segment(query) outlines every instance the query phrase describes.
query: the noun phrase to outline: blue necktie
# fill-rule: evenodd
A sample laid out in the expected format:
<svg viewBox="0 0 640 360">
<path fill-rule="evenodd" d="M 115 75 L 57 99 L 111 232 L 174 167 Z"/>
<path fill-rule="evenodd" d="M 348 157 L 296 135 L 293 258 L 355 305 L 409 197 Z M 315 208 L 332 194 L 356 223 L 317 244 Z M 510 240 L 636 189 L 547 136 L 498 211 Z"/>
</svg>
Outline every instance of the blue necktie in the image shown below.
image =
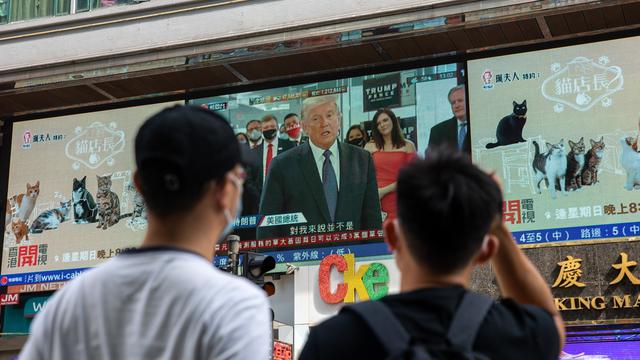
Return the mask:
<svg viewBox="0 0 640 360">
<path fill-rule="evenodd" d="M 467 134 L 467 122 L 463 122 L 465 123 L 459 123 L 458 140 L 458 150 L 462 150 L 464 146 L 464 142 Z"/>
<path fill-rule="evenodd" d="M 325 150 L 323 154 L 325 158 L 323 165 L 322 177 L 323 187 L 327 204 L 331 217 L 331 221 L 334 221 L 335 217 L 335 213 L 337 204 L 338 188 L 337 180 L 335 172 L 333 167 L 331 161 L 330 157 L 332 154 L 330 150 Z"/>
</svg>

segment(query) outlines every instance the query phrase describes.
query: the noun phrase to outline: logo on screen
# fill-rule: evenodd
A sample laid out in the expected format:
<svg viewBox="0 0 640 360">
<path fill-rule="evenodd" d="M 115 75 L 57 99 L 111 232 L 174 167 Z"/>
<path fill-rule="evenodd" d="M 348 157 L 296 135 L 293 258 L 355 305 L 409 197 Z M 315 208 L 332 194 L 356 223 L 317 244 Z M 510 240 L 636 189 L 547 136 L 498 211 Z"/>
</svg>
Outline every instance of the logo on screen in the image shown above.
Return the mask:
<svg viewBox="0 0 640 360">
<path fill-rule="evenodd" d="M 555 63 L 551 65 L 552 75 L 543 82 L 541 90 L 543 96 L 554 103 L 554 112 L 561 113 L 567 106 L 579 111 L 586 111 L 599 104 L 604 108 L 610 107 L 613 103 L 612 95 L 621 90 L 624 82 L 622 70 L 619 66 L 609 66 L 609 57 L 602 55 L 596 61 L 585 57 L 577 57 L 565 64 Z"/>
<path fill-rule="evenodd" d="M 492 89 L 494 87 L 493 80 L 493 75 L 492 71 L 487 69 L 483 72 L 481 77 L 483 82 L 483 89 L 488 90 Z"/>
<path fill-rule="evenodd" d="M 108 124 L 104 124 L 100 122 L 95 122 L 86 128 L 78 126 L 75 130 L 76 136 L 67 143 L 65 149 L 65 153 L 68 158 L 74 161 L 71 167 L 77 171 L 82 165 L 90 169 L 96 169 L 104 163 L 110 166 L 115 165 L 115 156 L 124 150 L 125 144 L 125 132 L 119 128 L 115 122 Z"/>
<path fill-rule="evenodd" d="M 32 133 L 28 130 L 23 133 L 23 140 L 22 149 L 30 149 L 31 147 L 32 142 L 33 138 Z"/>
</svg>

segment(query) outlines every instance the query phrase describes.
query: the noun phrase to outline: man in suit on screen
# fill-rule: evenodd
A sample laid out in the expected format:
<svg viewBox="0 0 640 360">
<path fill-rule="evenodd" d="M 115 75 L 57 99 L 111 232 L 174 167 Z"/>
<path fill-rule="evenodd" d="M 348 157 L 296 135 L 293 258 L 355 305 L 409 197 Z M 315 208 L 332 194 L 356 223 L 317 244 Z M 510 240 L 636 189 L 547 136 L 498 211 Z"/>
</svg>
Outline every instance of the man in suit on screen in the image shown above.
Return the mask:
<svg viewBox="0 0 640 360">
<path fill-rule="evenodd" d="M 451 147 L 470 154 L 471 150 L 471 146 L 470 135 L 466 110 L 465 85 L 458 85 L 450 90 L 448 94 L 448 99 L 454 116 L 432 127 L 430 134 L 428 147 L 425 153 L 435 146 L 442 145 L 447 145 Z"/>
<path fill-rule="evenodd" d="M 278 122 L 274 115 L 265 115 L 261 121 L 261 127 L 264 140 L 262 143 L 252 150 L 254 152 L 253 157 L 254 161 L 257 165 L 257 182 L 259 194 L 261 191 L 272 161 L 275 157 L 296 146 L 292 141 L 279 139 L 277 135 L 278 129 Z"/>
<path fill-rule="evenodd" d="M 370 154 L 365 150 L 337 141 L 341 120 L 341 116 L 336 97 L 330 95 L 306 98 L 302 103 L 302 123 L 304 131 L 309 137 L 309 141 L 286 152 L 274 159 L 263 189 L 260 207 L 260 215 L 269 215 L 301 212 L 306 219 L 306 225 L 314 225 L 351 222 L 354 230 L 381 229 L 381 216 L 374 165 Z M 259 239 L 288 236 L 291 225 L 278 226 L 259 226 L 257 234 Z"/>
</svg>

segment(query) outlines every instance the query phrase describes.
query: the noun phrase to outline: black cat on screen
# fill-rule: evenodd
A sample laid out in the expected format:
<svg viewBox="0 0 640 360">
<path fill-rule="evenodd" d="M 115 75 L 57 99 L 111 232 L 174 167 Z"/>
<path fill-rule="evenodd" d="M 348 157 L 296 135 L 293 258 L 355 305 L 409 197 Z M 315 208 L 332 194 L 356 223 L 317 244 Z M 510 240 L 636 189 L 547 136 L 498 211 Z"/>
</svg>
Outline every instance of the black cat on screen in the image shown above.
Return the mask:
<svg viewBox="0 0 640 360">
<path fill-rule="evenodd" d="M 485 148 L 490 149 L 497 147 L 509 145 L 527 141 L 521 136 L 526 122 L 527 105 L 525 100 L 520 104 L 514 101 L 513 102 L 513 113 L 502 118 L 499 122 L 496 131 L 497 142 L 487 144 Z"/>
</svg>

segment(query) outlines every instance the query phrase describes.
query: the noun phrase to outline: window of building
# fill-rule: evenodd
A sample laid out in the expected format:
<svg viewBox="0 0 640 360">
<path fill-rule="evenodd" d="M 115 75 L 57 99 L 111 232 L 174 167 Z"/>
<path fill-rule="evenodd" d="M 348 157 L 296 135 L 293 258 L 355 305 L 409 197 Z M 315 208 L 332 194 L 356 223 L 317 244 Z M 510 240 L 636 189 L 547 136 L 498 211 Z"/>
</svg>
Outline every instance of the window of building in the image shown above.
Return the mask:
<svg viewBox="0 0 640 360">
<path fill-rule="evenodd" d="M 65 15 L 89 11 L 104 7 L 137 3 L 133 0 L 0 0 L 0 24 L 29 20 L 38 18 Z"/>
</svg>

